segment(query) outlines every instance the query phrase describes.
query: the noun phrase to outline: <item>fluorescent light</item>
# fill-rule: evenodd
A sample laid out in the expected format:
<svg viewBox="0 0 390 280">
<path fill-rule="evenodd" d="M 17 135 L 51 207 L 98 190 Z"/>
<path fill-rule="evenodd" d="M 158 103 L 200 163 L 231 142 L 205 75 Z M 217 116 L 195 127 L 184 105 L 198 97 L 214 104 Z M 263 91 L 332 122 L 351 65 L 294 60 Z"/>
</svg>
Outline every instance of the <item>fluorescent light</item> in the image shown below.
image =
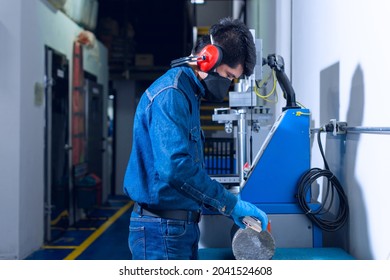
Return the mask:
<svg viewBox="0 0 390 280">
<path fill-rule="evenodd" d="M 191 0 L 191 3 L 194 4 L 203 4 L 206 2 L 203 0 Z"/>
</svg>

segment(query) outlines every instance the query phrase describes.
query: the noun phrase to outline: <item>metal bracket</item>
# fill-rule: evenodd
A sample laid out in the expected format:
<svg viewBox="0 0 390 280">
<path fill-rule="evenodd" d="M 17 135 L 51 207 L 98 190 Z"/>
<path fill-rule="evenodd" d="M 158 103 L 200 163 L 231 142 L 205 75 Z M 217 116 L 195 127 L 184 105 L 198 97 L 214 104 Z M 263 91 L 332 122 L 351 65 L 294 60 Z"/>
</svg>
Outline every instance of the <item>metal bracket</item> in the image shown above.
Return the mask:
<svg viewBox="0 0 390 280">
<path fill-rule="evenodd" d="M 331 119 L 330 122 L 330 127 L 334 128 L 331 131 L 334 137 L 335 136 L 342 134 L 346 134 L 347 130 L 346 131 L 347 126 L 347 122 L 340 122 L 335 119 Z M 327 129 L 326 131 L 328 131 Z"/>
</svg>

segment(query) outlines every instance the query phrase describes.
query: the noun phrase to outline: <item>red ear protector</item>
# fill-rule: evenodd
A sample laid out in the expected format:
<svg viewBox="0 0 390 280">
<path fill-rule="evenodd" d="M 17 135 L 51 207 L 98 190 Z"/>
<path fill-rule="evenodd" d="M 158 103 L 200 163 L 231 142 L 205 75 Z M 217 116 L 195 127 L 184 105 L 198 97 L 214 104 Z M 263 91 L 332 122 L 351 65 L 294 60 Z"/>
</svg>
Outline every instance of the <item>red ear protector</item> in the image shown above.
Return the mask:
<svg viewBox="0 0 390 280">
<path fill-rule="evenodd" d="M 206 72 L 208 72 L 218 67 L 222 59 L 222 52 L 221 48 L 215 45 L 208 45 L 203 48 L 199 54 L 200 57 L 202 57 L 202 60 L 198 60 L 198 62 L 197 63 L 201 71 Z"/>
<path fill-rule="evenodd" d="M 182 65 L 187 63 L 196 61 L 198 66 L 200 70 L 204 72 L 208 72 L 218 67 L 222 60 L 222 50 L 219 46 L 212 44 L 208 44 L 210 45 L 207 45 L 200 51 L 198 55 L 194 56 L 185 57 L 174 60 L 171 63 L 171 67 L 174 67 Z"/>
</svg>

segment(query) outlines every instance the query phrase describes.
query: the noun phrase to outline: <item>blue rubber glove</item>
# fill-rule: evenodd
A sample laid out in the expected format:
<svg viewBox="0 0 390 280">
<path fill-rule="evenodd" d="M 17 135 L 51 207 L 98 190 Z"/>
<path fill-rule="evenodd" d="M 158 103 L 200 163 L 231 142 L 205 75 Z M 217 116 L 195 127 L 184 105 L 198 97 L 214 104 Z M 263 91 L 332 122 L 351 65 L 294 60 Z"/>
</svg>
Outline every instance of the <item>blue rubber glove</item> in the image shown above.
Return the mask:
<svg viewBox="0 0 390 280">
<path fill-rule="evenodd" d="M 262 230 L 266 230 L 267 228 L 268 222 L 268 218 L 265 212 L 262 211 L 254 205 L 248 202 L 243 201 L 239 199 L 233 210 L 231 215 L 235 223 L 241 228 L 246 228 L 246 226 L 242 221 L 242 219 L 246 216 L 251 216 L 256 218 L 260 221 L 261 221 Z"/>
</svg>

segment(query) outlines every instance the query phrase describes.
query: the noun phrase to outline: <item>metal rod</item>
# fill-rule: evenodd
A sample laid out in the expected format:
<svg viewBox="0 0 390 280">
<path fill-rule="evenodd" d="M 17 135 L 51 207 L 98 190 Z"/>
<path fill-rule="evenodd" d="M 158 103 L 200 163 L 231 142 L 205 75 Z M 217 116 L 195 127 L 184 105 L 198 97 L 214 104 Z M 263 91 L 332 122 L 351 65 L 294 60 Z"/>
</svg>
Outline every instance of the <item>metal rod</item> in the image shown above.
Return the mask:
<svg viewBox="0 0 390 280">
<path fill-rule="evenodd" d="M 361 127 L 357 126 L 355 127 L 346 127 L 347 134 L 348 133 L 364 133 L 381 134 L 390 134 L 390 127 Z"/>
<path fill-rule="evenodd" d="M 346 128 L 342 129 L 348 133 L 355 133 L 355 134 L 359 133 L 378 134 L 390 134 L 390 127 L 367 127 L 358 126 L 354 127 L 344 127 Z M 314 129 L 310 129 L 311 133 L 315 133 L 319 132 L 320 128 L 312 128 Z"/>
<path fill-rule="evenodd" d="M 240 115 L 240 118 L 238 124 L 238 134 L 237 138 L 238 142 L 238 171 L 240 179 L 240 183 L 244 182 L 244 177 L 243 168 L 245 164 L 247 161 L 247 140 L 246 135 L 247 137 L 246 113 L 246 109 L 239 109 L 238 111 Z"/>
</svg>

